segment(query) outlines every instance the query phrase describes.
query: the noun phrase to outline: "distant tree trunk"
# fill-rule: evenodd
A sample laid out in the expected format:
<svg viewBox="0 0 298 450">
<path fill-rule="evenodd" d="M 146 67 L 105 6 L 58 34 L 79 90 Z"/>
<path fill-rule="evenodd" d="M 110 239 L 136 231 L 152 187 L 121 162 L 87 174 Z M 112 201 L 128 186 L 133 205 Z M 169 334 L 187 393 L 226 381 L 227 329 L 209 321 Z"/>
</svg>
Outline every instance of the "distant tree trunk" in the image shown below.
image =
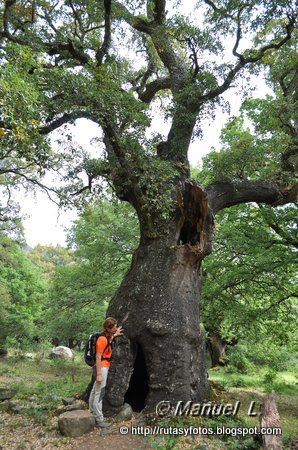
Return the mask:
<svg viewBox="0 0 298 450">
<path fill-rule="evenodd" d="M 224 339 L 221 337 L 220 333 L 216 330 L 214 331 L 210 330 L 208 334 L 207 348 L 208 348 L 211 358 L 212 367 L 222 366 L 226 364 L 226 350 L 228 342 Z"/>
<path fill-rule="evenodd" d="M 208 332 L 207 344 L 207 348 L 210 354 L 212 365 L 212 367 L 223 366 L 228 362 L 226 353 L 228 346 L 234 346 L 238 343 L 238 339 L 234 337 L 228 340 L 222 337 L 221 334 L 220 329 L 217 328 L 213 329 L 206 327 L 206 329 Z"/>
<path fill-rule="evenodd" d="M 273 391 L 264 397 L 261 407 L 261 413 L 259 417 L 260 423 L 261 428 L 281 428 L 280 418 L 277 410 L 276 401 L 276 397 Z M 275 436 L 272 432 L 262 436 L 262 448 L 265 450 L 282 450 L 282 438 L 281 434 Z"/>
<path fill-rule="evenodd" d="M 0 358 L 3 358 L 7 356 L 8 352 L 6 349 L 0 348 Z"/>
<path fill-rule="evenodd" d="M 186 186 L 183 198 L 183 212 L 170 227 L 172 231 L 163 237 L 148 239 L 141 234 L 141 243 L 134 255 L 131 267 L 108 308 L 107 315 L 115 317 L 124 329 L 124 336 L 118 339 L 118 345 L 114 351 L 105 395 L 106 411 L 111 414 L 117 412 L 126 400 L 136 410 L 152 410 L 160 400 L 167 400 L 175 403 L 180 400 L 202 401 L 208 398 L 208 386 L 205 362 L 205 341 L 199 326 L 199 302 L 201 279 L 200 264 L 205 255 L 210 251 L 213 232 L 213 219 L 207 208 L 205 194 L 194 181 Z"/>
</svg>

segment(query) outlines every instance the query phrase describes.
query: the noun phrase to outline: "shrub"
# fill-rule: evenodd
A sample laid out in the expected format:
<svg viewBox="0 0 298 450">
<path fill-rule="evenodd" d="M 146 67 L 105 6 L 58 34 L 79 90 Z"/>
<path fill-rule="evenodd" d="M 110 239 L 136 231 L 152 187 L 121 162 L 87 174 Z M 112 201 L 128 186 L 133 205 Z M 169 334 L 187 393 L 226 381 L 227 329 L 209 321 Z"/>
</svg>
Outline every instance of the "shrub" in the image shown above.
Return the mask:
<svg viewBox="0 0 298 450">
<path fill-rule="evenodd" d="M 265 374 L 262 381 L 263 381 L 264 384 L 270 387 L 271 386 L 272 386 L 277 376 L 277 371 L 273 369 L 269 369 Z"/>
<path fill-rule="evenodd" d="M 249 360 L 246 355 L 245 349 L 240 346 L 236 346 L 238 347 L 234 347 L 229 356 L 229 361 L 227 366 L 226 367 L 226 371 L 231 373 L 236 372 L 242 373 L 244 374 L 249 372 L 253 367 L 253 365 Z"/>
</svg>

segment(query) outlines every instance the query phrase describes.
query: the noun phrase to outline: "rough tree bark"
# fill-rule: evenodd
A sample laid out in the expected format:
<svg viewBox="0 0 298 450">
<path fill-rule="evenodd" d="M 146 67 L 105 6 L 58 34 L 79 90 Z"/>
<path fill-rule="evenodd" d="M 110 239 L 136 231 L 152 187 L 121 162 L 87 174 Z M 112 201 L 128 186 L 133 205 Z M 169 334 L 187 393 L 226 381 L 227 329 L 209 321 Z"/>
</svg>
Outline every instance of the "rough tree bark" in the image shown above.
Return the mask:
<svg viewBox="0 0 298 450">
<path fill-rule="evenodd" d="M 212 367 L 215 367 L 225 365 L 226 361 L 226 350 L 228 342 L 224 339 L 223 339 L 217 329 L 208 331 L 207 347 L 209 351 L 211 359 Z"/>
<path fill-rule="evenodd" d="M 177 211 L 169 232 L 163 237 L 148 239 L 141 231 L 141 242 L 133 257 L 131 267 L 111 302 L 106 315 L 116 317 L 124 329 L 124 336 L 120 338 L 112 360 L 105 397 L 105 409 L 107 414 L 117 413 L 125 401 L 129 402 L 135 410 L 153 411 L 158 401 L 167 400 L 174 404 L 178 401 L 202 401 L 208 398 L 208 384 L 205 363 L 205 347 L 204 338 L 199 328 L 199 302 L 201 279 L 200 265 L 203 259 L 211 250 L 214 228 L 213 214 L 224 207 L 256 199 L 274 206 L 289 201 L 289 192 L 283 193 L 273 184 L 247 183 L 211 185 L 204 191 L 195 180 L 188 179 L 183 184 L 184 188 L 177 197 Z M 296 186 L 291 195 L 298 195 Z M 228 188 L 229 196 L 225 195 Z"/>
<path fill-rule="evenodd" d="M 260 414 L 259 418 L 260 424 L 260 428 L 268 428 L 270 429 L 275 428 L 279 428 L 281 431 L 281 426 L 279 414 L 277 410 L 276 401 L 276 397 L 274 392 L 266 395 L 264 398 L 260 408 Z M 277 435 L 272 434 L 268 433 L 266 436 L 266 434 L 262 435 L 262 448 L 265 450 L 282 450 L 283 447 L 281 434 Z"/>
<path fill-rule="evenodd" d="M 120 338 L 111 365 L 106 393 L 106 408 L 109 413 L 117 412 L 125 400 L 131 403 L 134 408 L 152 410 L 160 400 L 167 400 L 172 402 L 192 400 L 201 401 L 208 398 L 208 385 L 205 364 L 205 345 L 203 335 L 199 328 L 199 301 L 201 278 L 200 265 L 204 256 L 210 253 L 213 233 L 213 217 L 207 206 L 206 194 L 194 180 L 185 183 L 184 192 L 180 198 L 176 216 L 171 227 L 172 232 L 162 237 L 151 239 L 142 238 L 139 248 L 135 252 L 131 267 L 110 304 L 107 314 L 115 317 L 123 327 L 125 335 Z"/>
</svg>

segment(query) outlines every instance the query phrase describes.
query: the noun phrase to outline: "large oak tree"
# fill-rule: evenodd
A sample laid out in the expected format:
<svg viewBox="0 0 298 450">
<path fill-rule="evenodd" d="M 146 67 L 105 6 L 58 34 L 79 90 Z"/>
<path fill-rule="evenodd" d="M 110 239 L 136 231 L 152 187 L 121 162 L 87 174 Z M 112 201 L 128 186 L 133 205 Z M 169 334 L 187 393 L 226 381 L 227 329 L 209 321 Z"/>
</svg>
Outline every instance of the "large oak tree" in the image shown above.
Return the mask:
<svg viewBox="0 0 298 450">
<path fill-rule="evenodd" d="M 134 255 L 131 267 L 110 304 L 108 314 L 116 317 L 125 329 L 125 336 L 120 340 L 111 365 L 106 396 L 109 412 L 118 411 L 126 398 L 134 404 L 136 398 L 150 410 L 159 400 L 201 400 L 208 397 L 208 385 L 205 366 L 203 337 L 199 328 L 199 299 L 201 279 L 200 265 L 204 257 L 211 252 L 214 229 L 214 217 L 217 212 L 232 205 L 253 201 L 274 206 L 285 204 L 295 199 L 298 188 L 277 179 L 240 177 L 216 179 L 203 189 L 190 175 L 188 156 L 189 145 L 195 133 L 199 134 L 202 120 L 219 102 L 222 94 L 234 85 L 243 73 L 291 43 L 295 24 L 294 3 L 282 0 L 241 2 L 230 0 L 203 0 L 198 3 L 191 18 L 184 15 L 180 2 L 161 0 L 139 1 L 87 0 L 47 1 L 7 0 L 1 10 L 1 58 L 3 67 L 19 62 L 19 73 L 24 75 L 25 82 L 34 85 L 37 93 L 36 114 L 31 121 L 31 140 L 44 136 L 79 118 L 85 118 L 99 125 L 102 132 L 102 146 L 98 143 L 98 158 L 79 157 L 72 145 L 65 154 L 65 168 L 71 169 L 66 176 L 72 181 L 64 193 L 70 197 L 93 190 L 97 192 L 101 178 L 106 179 L 119 199 L 129 202 L 136 211 L 140 226 L 140 244 Z M 167 94 L 164 108 L 160 108 L 170 124 L 169 131 L 163 134 L 146 133 L 156 98 Z M 17 140 L 19 149 L 26 145 L 26 129 L 16 130 L 15 122 L 6 113 L 1 119 L 1 138 Z M 295 66 L 289 66 L 280 76 L 285 97 L 291 98 L 297 95 Z M 297 130 L 291 122 L 286 124 L 290 137 L 288 146 L 280 150 L 280 158 L 286 165 Z M 88 175 L 88 184 L 84 186 L 79 175 L 82 170 Z M 231 43 L 229 56 L 224 42 Z"/>
</svg>

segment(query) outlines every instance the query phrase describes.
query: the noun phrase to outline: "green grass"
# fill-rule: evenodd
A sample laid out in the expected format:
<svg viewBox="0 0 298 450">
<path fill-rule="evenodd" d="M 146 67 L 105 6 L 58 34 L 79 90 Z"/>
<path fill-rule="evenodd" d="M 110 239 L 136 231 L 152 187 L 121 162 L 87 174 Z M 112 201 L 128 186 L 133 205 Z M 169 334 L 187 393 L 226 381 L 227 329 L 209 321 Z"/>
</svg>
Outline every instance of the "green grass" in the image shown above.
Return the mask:
<svg viewBox="0 0 298 450">
<path fill-rule="evenodd" d="M 155 422 L 164 426 L 177 426 L 214 427 L 223 425 L 233 427 L 253 427 L 258 425 L 258 417 L 248 417 L 247 412 L 251 401 L 256 401 L 256 411 L 258 411 L 262 398 L 268 391 L 275 390 L 277 394 L 277 407 L 282 421 L 284 448 L 288 448 L 289 441 L 295 437 L 295 427 L 297 422 L 298 382 L 295 372 L 290 370 L 279 372 L 274 371 L 267 367 L 256 368 L 253 372 L 243 374 L 235 373 L 229 373 L 223 368 L 217 370 L 209 369 L 209 379 L 226 389 L 215 389 L 215 395 L 213 400 L 217 403 L 235 403 L 238 399 L 241 403 L 238 415 L 234 418 L 224 417 L 213 418 L 201 417 L 183 417 Z M 28 408 L 22 412 L 20 417 L 29 417 L 41 425 L 46 432 L 50 424 L 49 418 L 56 413 L 56 408 L 61 402 L 52 398 L 47 398 L 48 394 L 53 394 L 59 397 L 69 397 L 84 391 L 90 380 L 91 370 L 83 361 L 81 355 L 77 355 L 73 360 L 51 360 L 46 358 L 26 359 L 16 356 L 0 359 L 0 386 L 15 387 L 18 391 L 14 399 L 21 404 L 28 404 L 28 399 L 34 395 L 36 399 L 35 403 L 40 404 L 42 409 Z M 251 437 L 240 437 L 226 436 L 221 438 L 208 436 L 193 437 L 169 436 L 151 436 L 150 441 L 153 448 L 159 449 L 194 448 L 203 450 L 207 448 L 211 450 L 216 449 L 247 449 L 252 450 L 259 447 Z"/>
<path fill-rule="evenodd" d="M 248 426 L 253 426 L 258 425 L 258 418 L 248 417 L 247 413 L 250 402 L 256 401 L 256 411 L 258 411 L 262 400 L 263 395 L 274 390 L 277 396 L 277 406 L 281 421 L 283 433 L 283 440 L 286 446 L 291 439 L 296 437 L 298 398 L 298 379 L 295 371 L 285 371 L 277 372 L 270 380 L 271 368 L 256 368 L 253 373 L 243 374 L 235 374 L 228 373 L 222 368 L 219 370 L 209 370 L 209 379 L 225 387 L 226 390 L 225 397 L 234 401 L 240 400 L 241 404 L 239 412 L 239 418 L 243 420 Z"/>
<path fill-rule="evenodd" d="M 16 388 L 18 392 L 15 398 L 20 399 L 26 398 L 35 395 L 41 398 L 45 397 L 50 393 L 60 397 L 69 397 L 79 392 L 83 392 L 90 380 L 91 373 L 90 369 L 81 361 L 81 357 L 73 360 L 52 360 L 48 359 L 40 360 L 30 360 L 14 357 L 8 357 L 0 361 L 0 385 Z"/>
<path fill-rule="evenodd" d="M 282 394 L 298 396 L 298 378 L 294 371 L 285 371 L 277 372 L 273 371 L 269 368 L 258 368 L 253 372 L 245 374 L 235 373 L 229 373 L 222 369 L 209 369 L 209 379 L 221 384 L 224 388 L 237 387 L 257 388 L 265 392 L 270 392 L 273 390 Z"/>
</svg>

